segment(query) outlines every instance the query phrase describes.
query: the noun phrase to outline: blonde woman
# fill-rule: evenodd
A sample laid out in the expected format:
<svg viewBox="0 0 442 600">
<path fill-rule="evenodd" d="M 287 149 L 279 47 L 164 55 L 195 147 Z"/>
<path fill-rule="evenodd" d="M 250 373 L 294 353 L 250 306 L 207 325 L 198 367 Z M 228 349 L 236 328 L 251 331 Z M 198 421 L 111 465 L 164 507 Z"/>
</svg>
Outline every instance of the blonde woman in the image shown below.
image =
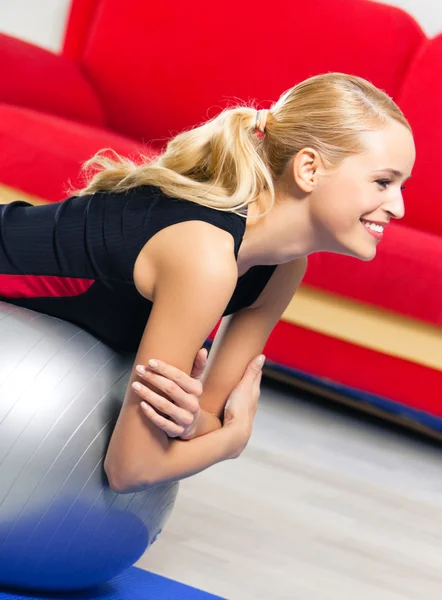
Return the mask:
<svg viewBox="0 0 442 600">
<path fill-rule="evenodd" d="M 84 165 L 85 170 L 95 169 L 86 186 L 59 204 L 34 207 L 19 201 L 1 208 L 0 299 L 71 320 L 118 349 L 137 352 L 122 409 L 106 454 L 105 469 L 112 489 L 124 494 L 167 481 L 183 479 L 223 460 L 239 456 L 250 438 L 258 398 L 261 368 L 255 361 L 303 278 L 309 253 L 333 252 L 371 261 L 390 221 L 404 216 L 402 186 L 410 176 L 415 160 L 415 147 L 409 123 L 390 97 L 364 79 L 340 73 L 329 73 L 307 79 L 284 93 L 268 111 L 242 106 L 225 110 L 215 118 L 172 139 L 161 157 L 136 163 L 120 157 L 110 159 L 99 153 Z M 201 346 L 223 316 L 202 382 L 205 359 Z"/>
</svg>

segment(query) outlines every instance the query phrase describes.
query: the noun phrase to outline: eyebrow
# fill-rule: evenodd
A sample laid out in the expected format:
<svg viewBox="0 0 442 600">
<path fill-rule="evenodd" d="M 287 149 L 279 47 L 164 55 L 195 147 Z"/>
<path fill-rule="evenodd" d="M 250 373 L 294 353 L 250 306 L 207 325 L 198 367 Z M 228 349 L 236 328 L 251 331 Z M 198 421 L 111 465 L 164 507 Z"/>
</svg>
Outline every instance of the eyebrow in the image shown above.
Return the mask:
<svg viewBox="0 0 442 600">
<path fill-rule="evenodd" d="M 399 178 L 404 176 L 405 175 L 401 172 L 397 170 L 390 168 L 386 168 L 384 169 L 380 169 L 374 172 L 388 172 L 395 176 Z M 411 175 L 405 180 L 406 182 L 409 178 L 410 180 L 412 176 Z"/>
</svg>

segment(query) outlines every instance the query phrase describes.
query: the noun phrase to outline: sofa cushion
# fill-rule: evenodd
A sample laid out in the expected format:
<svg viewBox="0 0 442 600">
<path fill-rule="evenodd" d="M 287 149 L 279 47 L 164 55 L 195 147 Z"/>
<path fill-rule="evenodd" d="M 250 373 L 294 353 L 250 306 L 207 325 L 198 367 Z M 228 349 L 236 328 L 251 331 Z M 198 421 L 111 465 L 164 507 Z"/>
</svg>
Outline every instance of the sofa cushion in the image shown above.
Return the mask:
<svg viewBox="0 0 442 600">
<path fill-rule="evenodd" d="M 125 155 L 131 155 L 138 150 L 148 154 L 152 151 L 147 147 L 130 139 L 101 128 L 87 125 L 33 110 L 0 104 L 0 146 L 3 150 L 0 154 L 0 183 L 49 201 L 58 201 L 66 197 L 66 190 L 70 183 L 74 186 L 82 185 L 79 176 L 82 163 L 99 150 L 107 147 Z"/>
<path fill-rule="evenodd" d="M 308 285 L 368 304 L 437 325 L 442 327 L 442 237 L 431 233 L 421 231 L 396 222 L 390 224 L 386 230 L 383 239 L 378 245 L 377 255 L 372 261 L 362 262 L 357 259 L 344 256 L 324 253 L 312 255 L 309 259 L 309 265 L 304 281 Z"/>
<path fill-rule="evenodd" d="M 102 100 L 110 126 L 123 133 L 160 145 L 172 135 L 216 115 L 224 106 L 239 102 L 273 102 L 287 89 L 310 76 L 329 71 L 340 71 L 362 76 L 394 95 L 414 53 L 425 39 L 423 31 L 412 17 L 398 8 L 366 0 L 318 0 L 314 3 L 276 0 L 264 11 L 253 0 L 226 0 L 221 4 L 198 0 L 188 3 L 149 2 L 147 9 L 145 0 L 132 0 L 131 9 L 127 11 L 127 0 L 98 0 L 81 57 L 81 65 Z M 90 11 L 90 1 L 74 0 L 76 4 L 85 3 L 85 11 Z M 67 38 L 67 50 L 73 51 Z M 67 31 L 73 36 L 76 28 Z"/>
</svg>

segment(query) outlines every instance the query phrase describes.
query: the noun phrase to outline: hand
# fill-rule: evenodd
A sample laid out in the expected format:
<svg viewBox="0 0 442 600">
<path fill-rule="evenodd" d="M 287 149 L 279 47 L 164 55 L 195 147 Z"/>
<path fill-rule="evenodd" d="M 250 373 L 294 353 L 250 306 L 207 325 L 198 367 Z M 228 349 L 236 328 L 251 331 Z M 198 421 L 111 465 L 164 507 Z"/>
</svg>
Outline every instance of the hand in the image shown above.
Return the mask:
<svg viewBox="0 0 442 600">
<path fill-rule="evenodd" d="M 252 433 L 253 424 L 258 405 L 258 400 L 260 396 L 260 386 L 262 374 L 262 370 L 265 360 L 265 356 L 261 355 L 250 362 L 242 378 L 230 395 L 225 406 L 224 415 L 224 423 L 223 427 L 230 427 L 235 428 L 235 438 L 237 442 L 233 451 L 232 458 L 238 457 L 246 447 Z M 257 361 L 261 358 L 261 362 Z"/>
<path fill-rule="evenodd" d="M 142 366 L 144 373 L 137 368 L 137 374 L 167 396 L 166 398 L 156 393 L 147 386 L 142 385 L 140 389 L 133 389 L 143 400 L 140 405 L 143 412 L 155 425 L 161 429 L 171 438 L 180 437 L 187 440 L 193 438 L 201 412 L 199 400 L 203 390 L 202 380 L 207 361 L 207 351 L 203 347 L 196 355 L 190 376 L 176 368 L 167 364 L 162 361 L 156 360 L 158 367 Z"/>
</svg>

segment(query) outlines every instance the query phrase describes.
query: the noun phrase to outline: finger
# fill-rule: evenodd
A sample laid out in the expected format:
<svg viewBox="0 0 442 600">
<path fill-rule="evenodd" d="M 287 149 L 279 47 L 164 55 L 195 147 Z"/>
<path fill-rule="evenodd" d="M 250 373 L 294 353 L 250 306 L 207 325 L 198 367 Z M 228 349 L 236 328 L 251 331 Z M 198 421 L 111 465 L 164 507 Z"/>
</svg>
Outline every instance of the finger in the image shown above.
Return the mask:
<svg viewBox="0 0 442 600">
<path fill-rule="evenodd" d="M 254 394 L 260 388 L 260 384 L 262 375 L 262 369 L 263 359 L 261 357 L 261 362 L 259 362 L 259 357 L 255 357 L 248 365 L 245 371 L 242 379 L 239 384 L 241 387 L 245 387 L 248 390 L 253 390 Z M 265 362 L 265 356 L 264 359 Z"/>
<path fill-rule="evenodd" d="M 206 361 L 207 360 L 208 352 L 206 348 L 201 348 L 198 352 L 195 359 L 195 363 L 199 366 L 203 365 Z"/>
<path fill-rule="evenodd" d="M 254 359 L 249 363 L 246 374 L 251 381 L 260 380 L 262 375 L 262 368 L 265 361 L 265 355 L 260 355 Z"/>
<path fill-rule="evenodd" d="M 157 359 L 151 359 L 148 364 L 148 368 L 146 368 L 145 373 L 150 372 L 155 372 L 175 383 L 185 392 L 190 394 L 201 395 L 201 382 L 197 381 L 190 376 L 175 367 Z M 136 369 L 140 375 L 145 376 L 142 372 L 143 366 L 139 364 Z"/>
<path fill-rule="evenodd" d="M 159 428 L 165 432 L 169 437 L 178 437 L 183 434 L 185 428 L 159 415 L 150 405 L 143 401 L 140 405 L 141 409 L 148 419 Z"/>
<path fill-rule="evenodd" d="M 193 394 L 187 394 L 179 385 L 157 373 L 147 371 L 143 376 L 144 380 L 156 388 L 160 392 L 164 393 L 166 396 L 165 402 L 172 401 L 172 406 L 176 405 L 180 408 L 193 413 L 197 412 L 199 405 L 199 401 L 197 396 Z"/>
<path fill-rule="evenodd" d="M 197 354 L 190 376 L 195 379 L 201 380 L 205 369 L 206 368 L 208 353 L 206 349 L 202 347 Z"/>
<path fill-rule="evenodd" d="M 254 382 L 255 387 L 259 388 L 261 383 L 262 377 L 262 367 L 258 372 L 255 377 Z"/>
<path fill-rule="evenodd" d="M 178 425 L 182 425 L 184 426 L 192 424 L 193 420 L 193 416 L 189 411 L 179 407 L 168 399 L 155 392 L 148 387 L 141 385 L 140 388 L 133 386 L 135 392 L 144 400 L 146 401 L 157 410 L 171 417 Z"/>
</svg>

